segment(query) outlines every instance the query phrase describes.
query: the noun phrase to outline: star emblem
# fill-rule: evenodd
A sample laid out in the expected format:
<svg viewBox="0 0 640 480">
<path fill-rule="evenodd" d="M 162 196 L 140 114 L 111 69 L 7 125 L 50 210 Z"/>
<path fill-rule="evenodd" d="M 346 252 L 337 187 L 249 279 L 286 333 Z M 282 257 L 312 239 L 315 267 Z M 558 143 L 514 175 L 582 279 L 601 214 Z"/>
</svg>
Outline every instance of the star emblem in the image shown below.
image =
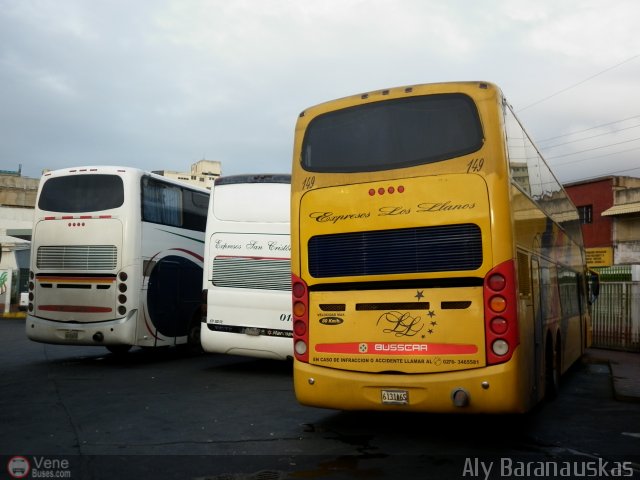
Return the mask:
<svg viewBox="0 0 640 480">
<path fill-rule="evenodd" d="M 436 316 L 435 312 L 431 310 L 428 312 L 428 316 L 431 318 L 435 316 Z"/>
<path fill-rule="evenodd" d="M 417 291 L 415 297 L 419 302 L 424 296 L 423 291 Z"/>
</svg>

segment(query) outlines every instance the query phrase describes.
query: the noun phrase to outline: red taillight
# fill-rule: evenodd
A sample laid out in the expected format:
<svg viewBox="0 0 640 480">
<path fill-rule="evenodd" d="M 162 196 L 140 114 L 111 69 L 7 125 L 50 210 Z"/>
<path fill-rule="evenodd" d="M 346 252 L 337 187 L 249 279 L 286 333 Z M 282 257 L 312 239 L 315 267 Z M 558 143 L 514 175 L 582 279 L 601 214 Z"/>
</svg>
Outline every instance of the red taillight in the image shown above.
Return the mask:
<svg viewBox="0 0 640 480">
<path fill-rule="evenodd" d="M 293 329 L 296 336 L 304 336 L 307 332 L 307 328 L 306 324 L 302 321 L 299 320 L 294 323 Z"/>
<path fill-rule="evenodd" d="M 297 360 L 308 363 L 309 359 L 308 321 L 308 289 L 306 283 L 294 274 L 292 274 L 292 293 L 293 333 L 294 354 Z"/>
<path fill-rule="evenodd" d="M 294 282 L 292 285 L 292 292 L 295 298 L 301 298 L 305 295 L 306 289 L 305 285 L 301 282 Z"/>
<path fill-rule="evenodd" d="M 510 260 L 497 266 L 486 275 L 484 283 L 484 303 L 486 356 L 488 365 L 506 362 L 510 359 L 519 342 L 517 311 L 516 276 L 514 262 Z"/>
<path fill-rule="evenodd" d="M 404 185 L 400 185 L 396 187 L 391 185 L 391 186 L 375 188 L 371 188 L 367 191 L 369 196 L 381 195 L 398 193 L 404 193 L 405 189 Z"/>
<path fill-rule="evenodd" d="M 497 335 L 503 335 L 508 330 L 508 323 L 504 318 L 498 317 L 492 319 L 489 325 L 492 332 Z"/>
<path fill-rule="evenodd" d="M 506 280 L 504 276 L 498 273 L 494 273 L 488 277 L 487 282 L 489 288 L 495 291 L 500 291 L 504 288 L 506 284 Z"/>
</svg>

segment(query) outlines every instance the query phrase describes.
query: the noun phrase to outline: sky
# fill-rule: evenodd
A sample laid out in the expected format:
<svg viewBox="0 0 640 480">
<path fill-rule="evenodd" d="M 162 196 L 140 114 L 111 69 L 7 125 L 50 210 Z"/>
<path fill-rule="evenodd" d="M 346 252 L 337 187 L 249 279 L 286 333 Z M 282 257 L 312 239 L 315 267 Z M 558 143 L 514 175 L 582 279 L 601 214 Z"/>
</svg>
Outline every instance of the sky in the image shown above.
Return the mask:
<svg viewBox="0 0 640 480">
<path fill-rule="evenodd" d="M 560 181 L 566 183 L 607 175 L 640 176 L 640 47 L 640 1 L 629 0 L 263 0 L 0 0 L 0 170 L 21 170 L 23 176 L 39 178 L 43 170 L 85 165 L 124 165 L 150 170 L 189 171 L 191 164 L 203 159 L 221 161 L 223 174 L 290 172 L 295 122 L 299 113 L 310 106 L 340 97 L 391 87 L 446 81 L 489 81 L 498 84 Z"/>
</svg>

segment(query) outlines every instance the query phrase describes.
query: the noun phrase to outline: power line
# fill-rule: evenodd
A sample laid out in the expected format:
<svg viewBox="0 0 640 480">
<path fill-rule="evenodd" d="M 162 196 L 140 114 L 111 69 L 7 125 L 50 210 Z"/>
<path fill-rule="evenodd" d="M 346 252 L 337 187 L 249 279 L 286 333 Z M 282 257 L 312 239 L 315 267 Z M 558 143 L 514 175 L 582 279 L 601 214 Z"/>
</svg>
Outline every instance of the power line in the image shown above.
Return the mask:
<svg viewBox="0 0 640 480">
<path fill-rule="evenodd" d="M 639 57 L 640 57 L 640 54 L 637 54 L 619 63 L 601 71 L 577 83 L 563 89 L 544 98 L 526 106 L 516 111 L 519 113 L 529 108 L 539 104 L 556 96 L 567 91 L 587 82 L 592 79 L 614 69 Z"/>
<path fill-rule="evenodd" d="M 597 147 L 595 147 L 579 151 L 569 153 L 552 157 L 547 157 L 548 160 L 556 159 L 579 154 L 592 151 L 610 147 L 613 146 L 629 143 L 640 140 L 640 137 L 615 143 Z"/>
<path fill-rule="evenodd" d="M 586 137 L 552 145 L 541 147 L 540 146 L 541 150 L 546 150 L 573 143 L 575 143 L 595 138 L 608 135 L 613 135 L 631 129 L 640 127 L 640 124 L 609 132 L 602 133 Z"/>
<path fill-rule="evenodd" d="M 640 118 L 640 115 L 637 115 L 620 120 L 610 122 L 598 125 L 581 130 L 576 131 L 565 134 L 552 137 L 549 137 L 545 139 L 540 140 L 536 140 L 536 142 L 539 146 L 542 143 L 557 139 L 575 135 L 581 133 L 596 129 L 601 128 L 623 122 L 638 118 Z M 552 148 L 550 147 L 541 147 L 544 148 Z"/>
<path fill-rule="evenodd" d="M 572 180 L 570 183 L 582 182 L 584 181 L 593 179 L 605 176 L 609 176 L 617 174 L 624 173 L 636 170 L 640 170 L 640 167 L 635 167 L 633 168 L 627 169 L 610 172 L 604 173 L 599 175 L 595 175 L 576 180 Z"/>
<path fill-rule="evenodd" d="M 553 165 L 553 168 L 564 166 L 572 164 L 579 163 L 595 159 L 621 154 L 639 150 L 640 146 L 635 148 L 633 148 L 616 152 L 613 152 L 588 158 L 584 158 L 567 162 L 556 164 Z M 554 157 L 557 158 L 559 157 Z"/>
</svg>

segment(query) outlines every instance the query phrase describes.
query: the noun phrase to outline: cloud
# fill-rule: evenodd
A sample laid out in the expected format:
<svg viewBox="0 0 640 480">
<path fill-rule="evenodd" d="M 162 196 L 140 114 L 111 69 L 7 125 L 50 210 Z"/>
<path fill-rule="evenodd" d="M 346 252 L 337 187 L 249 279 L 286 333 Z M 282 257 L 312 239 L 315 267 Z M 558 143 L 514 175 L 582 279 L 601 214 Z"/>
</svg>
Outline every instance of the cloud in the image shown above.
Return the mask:
<svg viewBox="0 0 640 480">
<path fill-rule="evenodd" d="M 567 1 L 488 0 L 484 2 L 401 0 L 329 0 L 315 3 L 296 0 L 140 0 L 135 2 L 67 0 L 0 0 L 0 103 L 7 107 L 0 110 L 0 168 L 15 168 L 22 162 L 28 175 L 38 176 L 41 169 L 91 163 L 120 163 L 150 169 L 187 170 L 190 164 L 204 157 L 223 161 L 223 173 L 289 170 L 294 126 L 298 113 L 309 106 L 335 98 L 386 87 L 449 80 L 490 80 L 499 84 L 517 110 L 639 53 L 640 46 L 633 21 L 640 17 L 635 2 Z M 581 126 L 629 116 L 640 62 L 632 62 L 523 112 L 522 119 L 534 138 L 543 138 Z"/>
</svg>

